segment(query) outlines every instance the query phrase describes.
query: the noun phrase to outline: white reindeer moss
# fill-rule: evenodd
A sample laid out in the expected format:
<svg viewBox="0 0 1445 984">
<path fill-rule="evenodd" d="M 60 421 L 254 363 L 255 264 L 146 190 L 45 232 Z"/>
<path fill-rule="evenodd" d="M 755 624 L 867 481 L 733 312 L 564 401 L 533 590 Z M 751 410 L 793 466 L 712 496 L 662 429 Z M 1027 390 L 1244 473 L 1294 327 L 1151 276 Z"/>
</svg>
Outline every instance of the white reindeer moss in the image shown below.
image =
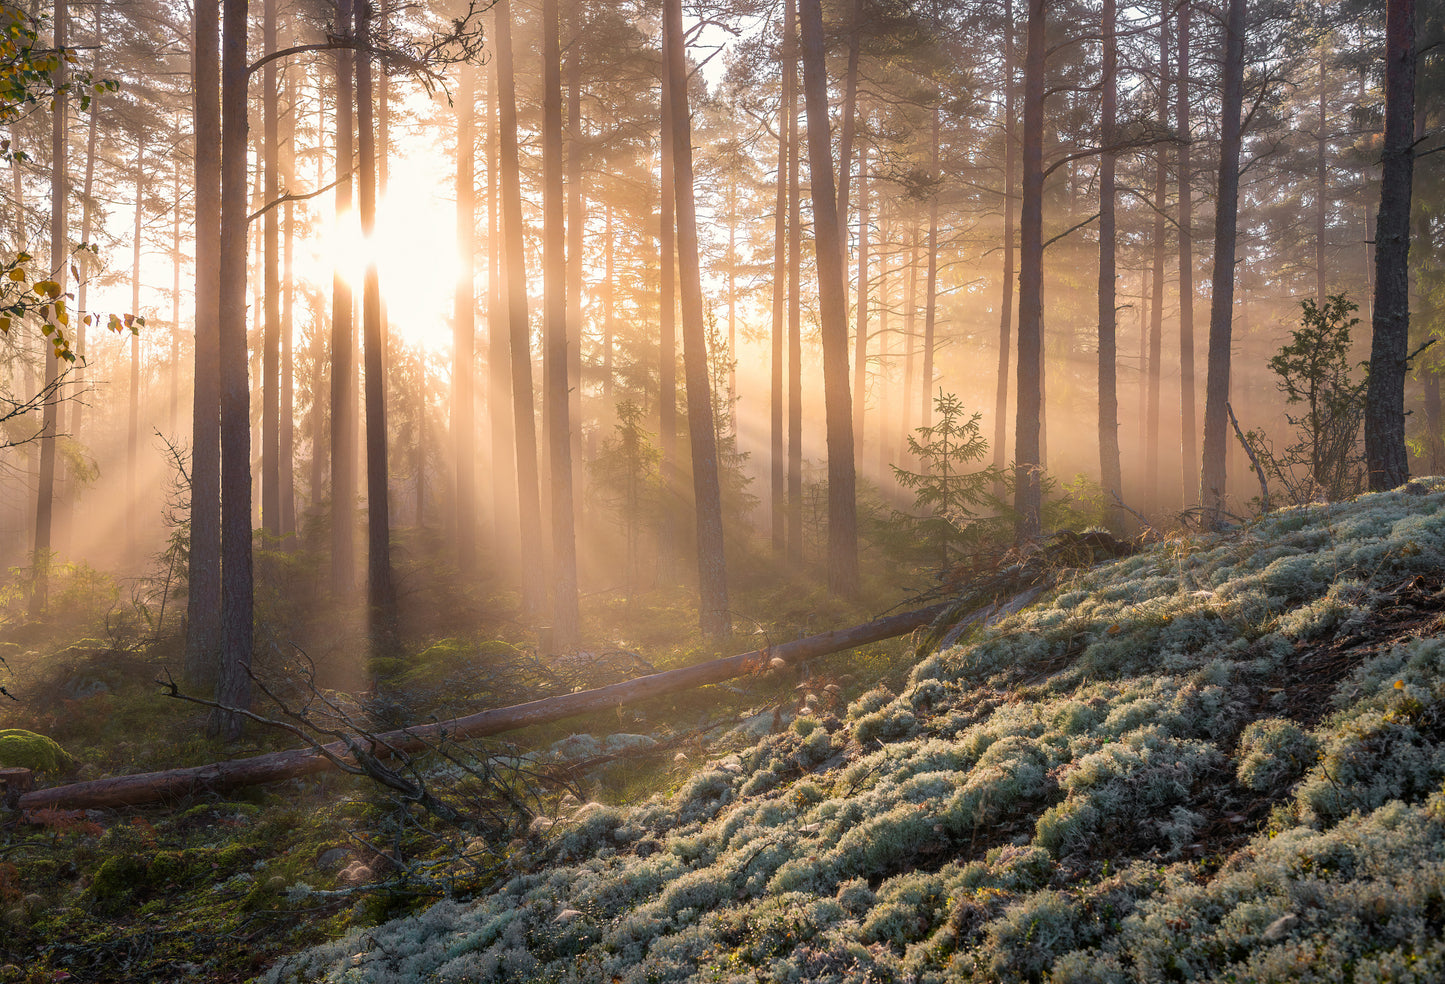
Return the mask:
<svg viewBox="0 0 1445 984">
<path fill-rule="evenodd" d="M 1268 980 L 1441 981 L 1445 965 L 1445 642 L 1431 638 L 1371 653 L 1336 685 L 1324 720 L 1308 725 L 1279 682 L 1300 671 L 1295 650 L 1346 640 L 1381 621 L 1378 613 L 1408 578 L 1445 569 L 1445 486 L 1428 481 L 1422 494 L 1374 494 L 1351 504 L 1289 508 L 1234 534 L 1195 536 L 1080 574 L 1034 605 L 921 662 L 901 695 L 879 687 L 854 700 L 841 727 L 804 714 L 780 734 L 760 735 L 700 769 L 672 795 L 628 808 L 587 804 L 550 831 L 550 863 L 471 900 L 443 900 L 418 915 L 359 932 L 277 964 L 267 982 L 823 982 L 886 981 L 1087 984 Z"/>
</svg>

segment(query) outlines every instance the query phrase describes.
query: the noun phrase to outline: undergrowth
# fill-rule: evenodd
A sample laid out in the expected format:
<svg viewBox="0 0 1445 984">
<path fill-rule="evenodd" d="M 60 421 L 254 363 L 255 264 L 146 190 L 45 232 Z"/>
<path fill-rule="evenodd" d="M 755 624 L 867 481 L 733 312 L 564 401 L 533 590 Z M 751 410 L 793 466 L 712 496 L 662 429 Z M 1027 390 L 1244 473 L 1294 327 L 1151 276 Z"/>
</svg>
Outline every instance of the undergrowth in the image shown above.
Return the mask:
<svg viewBox="0 0 1445 984">
<path fill-rule="evenodd" d="M 1321 980 L 1438 981 L 1445 972 L 1445 643 L 1439 636 L 1445 596 L 1445 485 L 1415 482 L 1410 488 L 1342 504 L 1285 509 L 1240 530 L 1183 538 L 1079 574 L 1027 608 L 918 663 L 903 687 L 868 689 L 839 712 L 795 707 L 791 727 L 719 735 L 672 788 L 634 805 L 564 802 L 526 838 L 514 876 L 281 960 L 264 975 L 267 982 L 559 981 L 678 982 Z"/>
</svg>

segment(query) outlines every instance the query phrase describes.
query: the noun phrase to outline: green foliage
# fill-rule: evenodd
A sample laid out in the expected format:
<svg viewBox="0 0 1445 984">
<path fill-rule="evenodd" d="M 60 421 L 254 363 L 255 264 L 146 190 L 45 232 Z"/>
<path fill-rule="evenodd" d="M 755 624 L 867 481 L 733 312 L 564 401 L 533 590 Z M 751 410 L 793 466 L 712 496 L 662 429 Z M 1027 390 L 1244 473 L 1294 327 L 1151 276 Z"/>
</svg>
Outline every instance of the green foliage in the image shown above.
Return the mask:
<svg viewBox="0 0 1445 984">
<path fill-rule="evenodd" d="M 1280 348 L 1268 365 L 1278 378 L 1277 387 L 1285 394 L 1287 407 L 1301 407 L 1298 413 L 1284 412 L 1295 431 L 1292 444 L 1278 452 L 1262 431 L 1251 431 L 1247 436 L 1269 478 L 1282 485 L 1290 501 L 1298 503 L 1317 500 L 1338 501 L 1353 496 L 1363 488 L 1363 452 L 1361 437 L 1368 374 L 1352 379 L 1351 331 L 1360 321 L 1350 316 L 1358 306 L 1340 294 L 1330 296 L 1321 308 L 1312 298 L 1301 301 L 1302 327 L 1291 331 L 1291 341 Z"/>
<path fill-rule="evenodd" d="M 623 528 L 626 541 L 626 591 L 630 597 L 638 586 L 640 574 L 641 540 L 643 533 L 655 526 L 661 495 L 660 477 L 657 469 L 662 455 L 643 426 L 644 410 L 631 400 L 622 400 L 616 409 L 618 419 L 613 436 L 603 441 L 597 455 L 588 464 L 594 480 L 595 494 L 613 509 Z"/>
<path fill-rule="evenodd" d="M 940 392 L 934 402 L 936 419 L 932 424 L 918 427 L 908 438 L 911 453 L 922 463 L 923 471 L 915 473 L 894 465 L 893 470 L 898 483 L 915 494 L 914 509 L 927 515 L 910 517 L 920 536 L 934 547 L 943 566 L 948 566 L 952 555 L 973 538 L 970 523 L 984 507 L 1000 507 L 991 491 L 1000 478 L 992 466 L 970 472 L 963 470 L 969 463 L 982 460 L 988 453 L 988 443 L 981 433 L 981 411 L 968 415 L 962 401 L 954 394 Z"/>
</svg>

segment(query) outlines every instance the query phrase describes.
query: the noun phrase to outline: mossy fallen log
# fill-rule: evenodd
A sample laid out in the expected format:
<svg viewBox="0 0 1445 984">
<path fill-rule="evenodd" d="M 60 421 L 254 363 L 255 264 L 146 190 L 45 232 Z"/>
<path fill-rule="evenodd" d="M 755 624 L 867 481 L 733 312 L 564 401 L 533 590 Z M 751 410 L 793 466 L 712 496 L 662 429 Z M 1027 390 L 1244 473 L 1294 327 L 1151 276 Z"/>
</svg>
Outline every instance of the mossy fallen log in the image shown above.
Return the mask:
<svg viewBox="0 0 1445 984">
<path fill-rule="evenodd" d="M 400 752 L 417 752 L 443 740 L 494 735 L 712 684 L 779 666 L 826 655 L 902 635 L 928 625 L 957 606 L 940 604 L 757 650 L 674 670 L 660 672 L 603 687 L 480 712 L 472 715 L 374 736 L 370 751 L 379 757 Z M 325 752 L 349 760 L 349 749 L 340 741 L 318 750 L 308 747 L 191 767 L 95 780 L 25 792 L 17 801 L 20 809 L 116 807 L 152 803 L 207 791 L 218 791 L 285 780 L 333 767 Z"/>
</svg>

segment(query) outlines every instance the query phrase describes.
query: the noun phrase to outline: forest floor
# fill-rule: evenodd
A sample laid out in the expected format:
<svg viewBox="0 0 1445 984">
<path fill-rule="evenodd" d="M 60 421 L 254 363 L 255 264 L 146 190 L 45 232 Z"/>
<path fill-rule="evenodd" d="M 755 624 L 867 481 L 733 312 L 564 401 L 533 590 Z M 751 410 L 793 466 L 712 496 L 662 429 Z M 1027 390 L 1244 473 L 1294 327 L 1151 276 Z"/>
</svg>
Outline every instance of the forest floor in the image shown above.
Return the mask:
<svg viewBox="0 0 1445 984">
<path fill-rule="evenodd" d="M 363 779 L 334 775 L 252 791 L 235 801 L 5 820 L 0 832 L 1 980 L 475 981 L 809 981 L 1438 981 L 1445 971 L 1445 483 L 1430 480 L 1349 503 L 1288 508 L 1229 532 L 1178 536 L 1126 558 L 1064 574 L 1031 605 L 936 652 L 913 656 L 900 644 L 512 739 L 419 760 L 414 775 L 466 815 L 460 826 L 379 793 Z M 217 750 L 196 738 L 197 716 L 181 704 L 170 734 L 140 733 L 118 691 L 79 697 L 36 724 L 100 771 L 201 762 Z M 454 648 L 412 662 L 398 700 L 457 692 Z M 92 739 L 64 722 L 95 719 L 98 700 L 111 707 Z M 473 646 L 483 667 L 504 649 Z"/>
</svg>

